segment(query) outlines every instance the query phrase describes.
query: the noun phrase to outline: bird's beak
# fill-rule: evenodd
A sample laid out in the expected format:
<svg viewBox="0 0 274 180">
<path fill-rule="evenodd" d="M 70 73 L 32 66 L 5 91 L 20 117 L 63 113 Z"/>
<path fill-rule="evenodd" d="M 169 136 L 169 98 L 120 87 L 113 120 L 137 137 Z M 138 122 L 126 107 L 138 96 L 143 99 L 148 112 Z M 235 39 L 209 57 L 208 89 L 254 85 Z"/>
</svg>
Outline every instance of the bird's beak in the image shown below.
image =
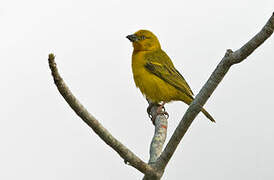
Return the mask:
<svg viewBox="0 0 274 180">
<path fill-rule="evenodd" d="M 135 34 L 131 34 L 133 35 L 129 35 L 125 37 L 128 38 L 131 42 L 135 42 L 138 41 L 138 38 Z"/>
</svg>

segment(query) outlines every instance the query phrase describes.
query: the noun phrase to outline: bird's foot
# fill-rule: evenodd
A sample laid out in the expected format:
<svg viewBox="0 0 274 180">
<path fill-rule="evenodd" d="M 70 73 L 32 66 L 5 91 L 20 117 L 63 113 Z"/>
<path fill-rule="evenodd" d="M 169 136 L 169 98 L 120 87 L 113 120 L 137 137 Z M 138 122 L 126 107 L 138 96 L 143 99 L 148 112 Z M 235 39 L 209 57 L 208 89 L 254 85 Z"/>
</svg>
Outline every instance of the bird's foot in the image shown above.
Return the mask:
<svg viewBox="0 0 274 180">
<path fill-rule="evenodd" d="M 167 119 L 169 118 L 169 114 L 166 111 L 164 105 L 166 104 L 163 102 L 162 104 L 152 103 L 150 103 L 147 109 L 147 110 L 149 117 L 151 120 L 153 124 L 154 125 L 155 125 L 155 121 L 157 116 L 160 115 L 165 115 Z M 151 112 L 151 108 L 154 106 L 156 106 L 154 105 L 158 106 L 156 112 L 156 114 L 152 114 Z"/>
<path fill-rule="evenodd" d="M 150 119 L 151 119 L 153 115 L 152 115 L 151 111 L 153 106 L 161 106 L 157 103 L 149 103 L 149 106 L 147 108 L 147 112 Z"/>
</svg>

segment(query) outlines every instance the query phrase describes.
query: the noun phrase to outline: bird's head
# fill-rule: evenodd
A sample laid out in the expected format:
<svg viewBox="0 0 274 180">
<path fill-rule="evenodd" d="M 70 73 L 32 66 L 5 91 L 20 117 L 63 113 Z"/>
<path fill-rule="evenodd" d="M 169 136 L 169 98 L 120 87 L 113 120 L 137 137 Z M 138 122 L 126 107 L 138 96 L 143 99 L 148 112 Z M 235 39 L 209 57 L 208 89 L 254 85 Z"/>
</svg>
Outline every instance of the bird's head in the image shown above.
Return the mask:
<svg viewBox="0 0 274 180">
<path fill-rule="evenodd" d="M 147 30 L 140 30 L 131 35 L 128 35 L 127 38 L 132 42 L 134 49 L 134 51 L 150 51 L 160 49 L 160 44 L 157 37 L 151 32 Z"/>
</svg>

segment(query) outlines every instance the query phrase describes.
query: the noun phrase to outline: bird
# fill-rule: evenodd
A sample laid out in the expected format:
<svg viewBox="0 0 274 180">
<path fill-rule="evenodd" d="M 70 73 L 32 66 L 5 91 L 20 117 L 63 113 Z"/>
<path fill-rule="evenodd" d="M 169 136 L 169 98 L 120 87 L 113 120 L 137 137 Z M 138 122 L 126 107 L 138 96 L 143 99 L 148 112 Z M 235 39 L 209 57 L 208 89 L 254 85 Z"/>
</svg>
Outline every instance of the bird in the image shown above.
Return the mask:
<svg viewBox="0 0 274 180">
<path fill-rule="evenodd" d="M 160 42 L 156 36 L 151 31 L 147 30 L 139 30 L 133 34 L 126 36 L 132 43 L 133 47 L 132 60 L 132 69 L 133 77 L 136 87 L 139 88 L 143 95 L 153 104 L 158 104 L 157 114 L 163 113 L 162 109 L 166 103 L 173 101 L 181 101 L 189 105 L 194 99 L 194 95 L 190 87 L 184 78 L 180 73 L 175 67 L 173 63 L 167 54 L 161 48 Z M 210 121 L 215 122 L 214 118 L 202 107 L 201 111 Z M 155 120 L 155 116 L 152 120 L 153 124 Z M 164 114 L 168 114 L 165 111 Z"/>
</svg>

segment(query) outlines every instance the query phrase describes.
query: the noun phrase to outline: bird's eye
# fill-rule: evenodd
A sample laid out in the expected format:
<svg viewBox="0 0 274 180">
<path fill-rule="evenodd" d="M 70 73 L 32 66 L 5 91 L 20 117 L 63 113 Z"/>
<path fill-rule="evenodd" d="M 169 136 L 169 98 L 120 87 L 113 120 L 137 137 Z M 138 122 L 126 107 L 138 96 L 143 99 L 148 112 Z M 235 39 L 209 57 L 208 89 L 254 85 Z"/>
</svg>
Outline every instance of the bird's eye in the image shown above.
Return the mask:
<svg viewBox="0 0 274 180">
<path fill-rule="evenodd" d="M 146 37 L 144 36 L 140 36 L 141 41 L 142 40 L 146 39 Z"/>
</svg>

